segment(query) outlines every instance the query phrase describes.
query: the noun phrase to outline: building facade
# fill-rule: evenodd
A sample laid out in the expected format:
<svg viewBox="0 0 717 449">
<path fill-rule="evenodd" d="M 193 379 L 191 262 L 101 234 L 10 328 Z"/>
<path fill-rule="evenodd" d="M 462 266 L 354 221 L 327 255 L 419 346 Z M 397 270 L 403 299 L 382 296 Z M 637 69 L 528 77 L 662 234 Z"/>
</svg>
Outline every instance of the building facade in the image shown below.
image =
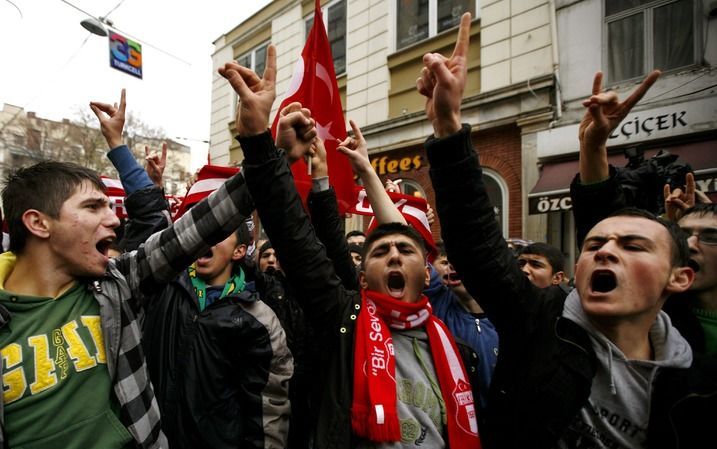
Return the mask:
<svg viewBox="0 0 717 449">
<path fill-rule="evenodd" d="M 79 117 L 75 122 L 65 118 L 61 121 L 51 120 L 37 116 L 34 112 L 26 111 L 21 107 L 5 104 L 0 112 L 0 174 L 3 178 L 7 171 L 45 160 L 71 161 L 93 169 L 106 176 L 113 178 L 118 176 L 106 155 L 108 151 L 106 142 L 99 129 L 90 125 L 96 123 L 94 116 L 86 115 Z M 145 153 L 145 145 L 156 151 L 160 151 L 162 143 L 166 142 L 168 147 L 167 162 L 164 174 L 165 193 L 173 195 L 183 195 L 186 191 L 186 183 L 190 174 L 191 155 L 189 147 L 169 139 L 141 136 L 131 132 L 126 135 L 126 141 L 142 166 Z M 125 124 L 126 131 L 131 125 Z"/>
<path fill-rule="evenodd" d="M 427 52 L 440 52 L 447 56 L 452 52 L 461 15 L 469 10 L 474 17 L 468 66 L 468 79 L 462 107 L 462 120 L 472 126 L 474 145 L 480 153 L 492 199 L 505 236 L 538 239 L 544 234 L 545 220 L 527 215 L 527 193 L 539 178 L 537 162 L 537 131 L 547 128 L 556 117 L 556 72 L 557 48 L 552 45 L 556 31 L 555 2 L 542 0 L 331 0 L 322 2 L 322 12 L 332 46 L 336 72 L 346 117 L 356 120 L 368 142 L 372 164 L 382 179 L 399 179 L 403 192 L 434 200 L 423 142 L 433 131 L 425 116 L 423 98 L 416 92 L 415 83 L 422 67 L 422 56 Z M 215 72 L 226 61 L 235 60 L 262 73 L 267 46 L 271 41 L 277 48 L 277 107 L 287 87 L 313 19 L 314 1 L 275 0 L 253 16 L 215 40 L 210 153 L 213 161 L 219 164 L 242 160 L 241 151 L 232 135 L 236 97 L 227 83 Z M 353 218 L 347 228 L 362 227 L 362 220 Z M 436 222 L 432 229 L 437 239 L 440 234 L 440 223 Z"/>
<path fill-rule="evenodd" d="M 540 168 L 540 179 L 529 188 L 528 214 L 544 223 L 545 240 L 559 247 L 575 261 L 576 252 L 568 185 L 578 169 L 578 127 L 585 110 L 580 102 L 590 95 L 594 73 L 603 71 L 605 88 L 615 90 L 622 100 L 629 95 L 649 72 L 656 68 L 662 70 L 662 76 L 610 137 L 608 142 L 609 162 L 617 167 L 625 167 L 629 161 L 626 155 L 641 155 L 648 160 L 662 150 L 691 165 L 697 181 L 697 188 L 717 198 L 717 69 L 717 3 L 699 0 L 648 0 L 634 1 L 612 0 L 556 0 L 558 69 L 563 107 L 559 116 L 549 127 L 537 133 L 537 158 Z"/>
</svg>

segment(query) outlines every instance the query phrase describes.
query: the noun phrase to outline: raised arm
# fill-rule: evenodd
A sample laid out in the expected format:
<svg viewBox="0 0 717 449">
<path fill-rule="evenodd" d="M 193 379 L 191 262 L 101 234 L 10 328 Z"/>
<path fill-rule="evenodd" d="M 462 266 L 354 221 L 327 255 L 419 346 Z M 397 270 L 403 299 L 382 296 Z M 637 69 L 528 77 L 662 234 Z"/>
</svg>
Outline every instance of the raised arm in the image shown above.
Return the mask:
<svg viewBox="0 0 717 449">
<path fill-rule="evenodd" d="M 613 131 L 661 75 L 659 71 L 653 71 L 626 100 L 620 102 L 615 92 L 602 92 L 602 72 L 597 72 L 592 83 L 592 95 L 582 103 L 586 110 L 579 128 L 580 151 L 579 156 L 579 173 L 571 184 L 572 211 L 575 219 L 576 233 L 578 247 L 582 246 L 583 239 L 594 225 L 614 212 L 628 205 L 614 169 L 609 167 L 607 159 L 607 140 Z"/>
<path fill-rule="evenodd" d="M 171 223 L 168 204 L 165 199 L 161 186 L 161 172 L 159 172 L 160 187 L 156 187 L 146 172 L 137 162 L 127 146 L 121 143 L 126 109 L 126 94 L 123 88 L 119 106 L 96 102 L 89 103 L 91 108 L 100 122 L 102 132 L 111 150 L 107 155 L 118 172 L 126 195 L 125 206 L 129 219 L 126 226 L 124 235 L 120 245 L 123 251 L 130 251 L 136 249 L 152 234 L 168 227 Z M 166 159 L 166 144 L 163 144 L 163 160 L 156 161 L 163 164 Z M 156 166 L 155 174 L 160 169 Z M 146 146 L 146 151 L 149 156 L 149 150 Z"/>
<path fill-rule="evenodd" d="M 295 290 L 297 298 L 310 319 L 319 329 L 336 332 L 334 326 L 327 325 L 336 323 L 348 301 L 342 291 L 341 284 L 323 246 L 319 243 L 296 190 L 288 163 L 274 145 L 267 130 L 270 110 L 275 96 L 274 80 L 276 73 L 276 50 L 271 44 L 268 49 L 266 69 L 261 79 L 251 71 L 233 62 L 219 69 L 219 73 L 228 80 L 241 99 L 237 114 L 236 124 L 240 142 L 245 153 L 244 172 L 263 225 L 277 253 L 283 269 Z"/>
<path fill-rule="evenodd" d="M 388 195 L 382 184 L 380 179 L 372 167 L 368 155 L 367 143 L 363 137 L 360 129 L 353 120 L 349 120 L 354 134 L 353 138 L 350 136 L 340 143 L 337 149 L 348 157 L 354 173 L 359 176 L 363 184 L 370 203 L 377 221 L 379 224 L 395 222 L 407 224 L 405 219 Z"/>
<path fill-rule="evenodd" d="M 656 81 L 662 73 L 657 69 L 647 76 L 628 98 L 620 102 L 617 95 L 614 91 L 606 92 L 602 91 L 603 72 L 597 72 L 593 80 L 592 95 L 583 102 L 583 106 L 587 109 L 579 127 L 580 154 L 579 165 L 581 183 L 588 184 L 606 180 L 609 175 L 607 157 L 607 141 L 612 131 L 616 128 Z"/>
<path fill-rule="evenodd" d="M 336 272 L 345 287 L 350 290 L 359 290 L 357 273 L 350 254 L 342 218 L 339 214 L 338 204 L 336 194 L 329 184 L 327 158 L 326 150 L 321 139 L 317 137 L 311 147 L 310 152 L 312 169 L 311 173 L 313 185 L 307 200 L 307 204 L 314 229 L 319 240 L 325 245 L 327 254 L 333 263 Z"/>
<path fill-rule="evenodd" d="M 417 83 L 418 91 L 426 97 L 426 111 L 433 125 L 434 135 L 425 143 L 431 168 L 430 173 L 436 195 L 436 207 L 442 226 L 442 235 L 449 259 L 462 276 L 467 289 L 475 297 L 497 327 L 513 333 L 524 327 L 515 325 L 516 320 L 528 321 L 526 310 L 535 302 L 536 289 L 520 270 L 511 251 L 504 240 L 487 193 L 477 155 L 471 142 L 471 131 L 468 125 L 460 126 L 460 113 L 461 97 L 466 81 L 465 59 L 469 46 L 470 14 L 465 14 L 462 18 L 455 49 L 451 58 L 429 53 L 423 57 L 425 66 Z"/>
</svg>

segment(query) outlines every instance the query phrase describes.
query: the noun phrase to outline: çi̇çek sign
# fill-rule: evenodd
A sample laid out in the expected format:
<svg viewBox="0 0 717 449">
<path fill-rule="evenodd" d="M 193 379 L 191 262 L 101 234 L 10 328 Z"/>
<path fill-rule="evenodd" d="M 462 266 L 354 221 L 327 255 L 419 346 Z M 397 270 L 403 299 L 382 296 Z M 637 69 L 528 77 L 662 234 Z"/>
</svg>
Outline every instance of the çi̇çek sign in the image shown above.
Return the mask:
<svg viewBox="0 0 717 449">
<path fill-rule="evenodd" d="M 121 71 L 142 79 L 142 57 L 141 44 L 131 40 L 117 33 L 111 32 L 109 36 L 110 54 L 110 66 Z"/>
</svg>

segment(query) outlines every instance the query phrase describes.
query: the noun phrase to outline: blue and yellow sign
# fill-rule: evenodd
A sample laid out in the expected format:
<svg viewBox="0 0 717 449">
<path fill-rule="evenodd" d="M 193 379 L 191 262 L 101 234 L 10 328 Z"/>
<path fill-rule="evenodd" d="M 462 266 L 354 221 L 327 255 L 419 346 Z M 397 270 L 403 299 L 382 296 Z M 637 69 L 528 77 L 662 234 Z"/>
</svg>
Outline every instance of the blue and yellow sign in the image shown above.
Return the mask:
<svg viewBox="0 0 717 449">
<path fill-rule="evenodd" d="M 142 55 L 141 44 L 131 40 L 117 33 L 111 32 L 109 36 L 110 52 L 110 66 L 114 68 L 142 79 Z"/>
</svg>

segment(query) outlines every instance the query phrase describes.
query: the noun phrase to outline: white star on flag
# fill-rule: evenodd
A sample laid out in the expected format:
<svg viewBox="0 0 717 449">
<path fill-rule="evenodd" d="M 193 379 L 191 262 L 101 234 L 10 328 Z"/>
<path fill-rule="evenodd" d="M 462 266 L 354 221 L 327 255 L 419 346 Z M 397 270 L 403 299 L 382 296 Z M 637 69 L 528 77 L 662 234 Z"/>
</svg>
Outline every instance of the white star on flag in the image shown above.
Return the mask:
<svg viewBox="0 0 717 449">
<path fill-rule="evenodd" d="M 333 123 L 333 121 L 329 122 L 326 126 L 323 125 L 317 121 L 316 125 L 317 127 L 317 133 L 320 138 L 325 142 L 331 140 L 338 140 L 330 134 L 330 130 Z"/>
</svg>

